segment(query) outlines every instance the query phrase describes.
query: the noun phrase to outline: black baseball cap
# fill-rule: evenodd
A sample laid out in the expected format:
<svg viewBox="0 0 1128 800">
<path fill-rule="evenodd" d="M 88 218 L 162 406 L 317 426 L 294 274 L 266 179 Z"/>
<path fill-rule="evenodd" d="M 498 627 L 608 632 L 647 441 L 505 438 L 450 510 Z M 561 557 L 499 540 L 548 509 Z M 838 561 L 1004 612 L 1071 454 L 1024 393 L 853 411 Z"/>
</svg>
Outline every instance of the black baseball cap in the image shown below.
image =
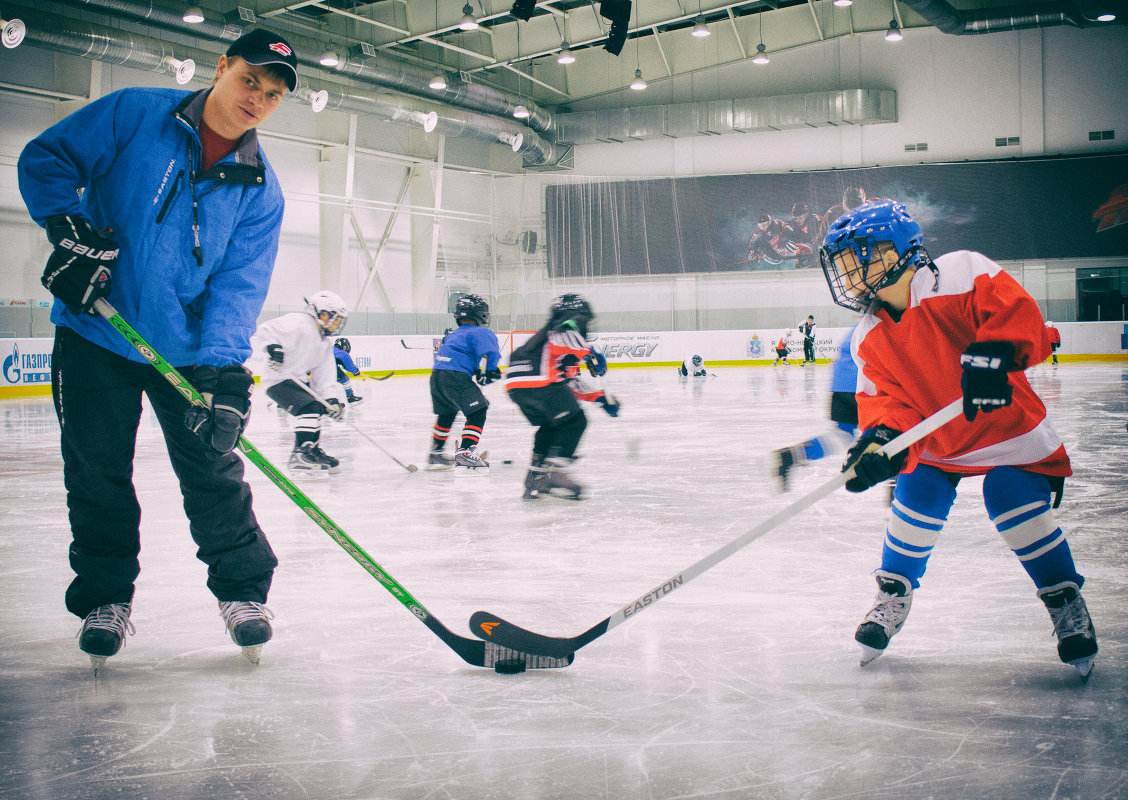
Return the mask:
<svg viewBox="0 0 1128 800">
<path fill-rule="evenodd" d="M 290 91 L 295 91 L 297 83 L 297 61 L 295 53 L 288 43 L 279 35 L 261 27 L 244 34 L 231 45 L 226 52 L 226 57 L 238 56 L 249 64 L 260 66 L 270 64 L 284 65 L 285 80 Z"/>
</svg>

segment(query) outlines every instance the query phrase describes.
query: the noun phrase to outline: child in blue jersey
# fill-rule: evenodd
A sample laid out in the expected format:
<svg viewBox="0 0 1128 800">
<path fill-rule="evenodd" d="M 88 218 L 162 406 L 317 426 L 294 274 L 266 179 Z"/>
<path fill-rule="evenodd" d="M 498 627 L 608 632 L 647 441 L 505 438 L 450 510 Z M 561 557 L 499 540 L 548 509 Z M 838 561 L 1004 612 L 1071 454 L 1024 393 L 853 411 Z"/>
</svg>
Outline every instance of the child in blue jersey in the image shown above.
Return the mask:
<svg viewBox="0 0 1128 800">
<path fill-rule="evenodd" d="M 500 350 L 496 335 L 486 327 L 489 320 L 489 306 L 479 295 L 469 294 L 459 299 L 454 314 L 458 327 L 445 336 L 435 353 L 430 382 L 433 410 L 437 417 L 432 433 L 431 449 L 426 469 L 437 470 L 455 468 L 464 474 L 487 475 L 489 464 L 476 453 L 486 418 L 489 404 L 475 381 L 484 386 L 500 378 Z M 459 411 L 466 417 L 460 443 L 452 462 L 444 457 L 443 449 Z M 486 361 L 484 372 L 481 367 L 483 357 Z"/>
<path fill-rule="evenodd" d="M 345 390 L 346 397 L 348 404 L 358 404 L 363 402 L 363 398 L 355 393 L 351 385 L 350 375 L 359 377 L 360 371 L 351 357 L 351 343 L 347 338 L 341 337 L 334 341 L 333 354 L 336 365 L 337 380 Z"/>
<path fill-rule="evenodd" d="M 856 395 L 858 368 L 852 357 L 850 348 L 855 326 L 849 330 L 839 346 L 832 372 L 830 418 L 834 426 L 820 435 L 790 447 L 783 448 L 774 452 L 772 470 L 780 485 L 780 492 L 789 490 L 789 473 L 796 466 L 844 451 L 852 442 L 857 432 L 858 417 Z"/>
</svg>

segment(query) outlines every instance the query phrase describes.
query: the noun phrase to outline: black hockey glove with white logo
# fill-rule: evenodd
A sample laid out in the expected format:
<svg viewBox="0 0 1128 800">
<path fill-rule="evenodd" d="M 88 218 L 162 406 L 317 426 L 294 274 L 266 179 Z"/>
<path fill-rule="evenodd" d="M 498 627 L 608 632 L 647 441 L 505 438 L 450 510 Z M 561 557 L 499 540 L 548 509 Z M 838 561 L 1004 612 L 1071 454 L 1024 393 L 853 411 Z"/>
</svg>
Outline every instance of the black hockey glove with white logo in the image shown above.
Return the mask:
<svg viewBox="0 0 1128 800">
<path fill-rule="evenodd" d="M 878 425 L 872 428 L 866 429 L 848 450 L 842 471 L 846 472 L 852 468 L 854 472 L 854 477 L 848 478 L 844 487 L 851 492 L 862 492 L 898 474 L 908 458 L 908 451 L 904 450 L 891 457 L 877 451 L 882 446 L 899 436 L 901 432 L 884 425 Z"/>
<path fill-rule="evenodd" d="M 481 370 L 475 373 L 474 378 L 478 384 L 484 386 L 502 378 L 500 369 L 495 368 L 483 371 Z"/>
<path fill-rule="evenodd" d="M 284 351 L 281 345 L 275 344 L 268 344 L 265 349 L 268 357 L 267 365 L 276 371 L 281 371 L 284 364 Z"/>
<path fill-rule="evenodd" d="M 74 314 L 93 313 L 92 306 L 96 300 L 107 297 L 110 293 L 112 266 L 119 253 L 118 245 L 109 232 L 95 229 L 86 218 L 75 215 L 58 215 L 46 219 L 47 238 L 55 248 L 48 260 L 40 282 L 54 296 L 63 301 Z"/>
<path fill-rule="evenodd" d="M 194 384 L 207 403 L 207 407 L 191 406 L 185 413 L 185 425 L 218 454 L 228 453 L 235 447 L 249 420 L 251 390 L 253 386 L 253 375 L 239 364 L 220 368 L 205 366 L 197 367 L 192 378 Z"/>
<path fill-rule="evenodd" d="M 1013 395 L 1007 374 L 1013 365 L 1015 352 L 1014 343 L 1003 341 L 972 342 L 959 359 L 963 373 L 961 384 L 963 395 L 963 409 L 966 420 L 972 421 L 980 410 L 986 413 L 1011 404 Z"/>
</svg>

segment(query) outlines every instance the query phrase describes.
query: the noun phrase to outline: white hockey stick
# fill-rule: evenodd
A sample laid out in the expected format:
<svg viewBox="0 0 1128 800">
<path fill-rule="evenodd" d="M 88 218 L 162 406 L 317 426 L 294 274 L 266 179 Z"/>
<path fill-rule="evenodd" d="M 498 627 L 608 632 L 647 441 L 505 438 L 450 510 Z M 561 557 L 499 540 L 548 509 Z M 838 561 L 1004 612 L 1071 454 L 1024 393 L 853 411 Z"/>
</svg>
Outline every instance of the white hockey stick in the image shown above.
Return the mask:
<svg viewBox="0 0 1128 800">
<path fill-rule="evenodd" d="M 404 464 L 364 431 L 346 419 L 337 420 L 347 425 L 356 433 L 380 450 L 400 466 L 409 472 L 414 472 L 418 471 L 418 467 L 413 464 Z M 299 380 L 294 379 L 291 381 L 304 389 L 307 393 L 321 404 L 325 409 L 329 409 L 329 403 L 314 391 L 310 386 Z"/>
<path fill-rule="evenodd" d="M 476 611 L 470 619 L 470 630 L 482 639 L 502 646 L 549 657 L 564 658 L 628 619 L 634 617 L 685 584 L 843 486 L 855 474 L 851 469 L 835 476 L 809 494 L 777 512 L 748 532 L 733 540 L 619 609 L 610 616 L 575 637 L 550 637 L 524 629 L 488 612 Z M 895 455 L 962 414 L 963 402 L 962 396 L 895 438 L 879 450 L 886 455 Z"/>
</svg>

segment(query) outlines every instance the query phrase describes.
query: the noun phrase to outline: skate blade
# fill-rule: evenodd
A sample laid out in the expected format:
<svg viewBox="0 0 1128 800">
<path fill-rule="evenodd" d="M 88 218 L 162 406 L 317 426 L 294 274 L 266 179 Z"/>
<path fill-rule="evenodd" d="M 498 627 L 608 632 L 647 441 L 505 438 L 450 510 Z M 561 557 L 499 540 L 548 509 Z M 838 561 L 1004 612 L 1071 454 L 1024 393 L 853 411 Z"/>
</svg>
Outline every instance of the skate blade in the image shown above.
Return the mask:
<svg viewBox="0 0 1128 800">
<path fill-rule="evenodd" d="M 860 667 L 865 667 L 883 654 L 884 650 L 879 650 L 860 643 L 860 646 L 862 650 L 862 656 L 860 660 Z"/>
<path fill-rule="evenodd" d="M 88 654 L 96 677 L 98 672 L 102 668 L 109 658 L 105 656 L 90 655 Z"/>
<path fill-rule="evenodd" d="M 260 664 L 261 654 L 263 645 L 256 645 L 254 646 L 245 646 L 241 648 L 243 656 L 249 661 L 257 666 Z"/>
<path fill-rule="evenodd" d="M 485 477 L 489 475 L 489 467 L 471 467 L 459 465 L 455 467 L 455 475 L 461 477 Z"/>
<path fill-rule="evenodd" d="M 1094 667 L 1094 659 L 1090 658 L 1081 661 L 1075 662 L 1071 664 L 1076 670 L 1082 682 L 1087 683 L 1091 677 Z"/>
</svg>

